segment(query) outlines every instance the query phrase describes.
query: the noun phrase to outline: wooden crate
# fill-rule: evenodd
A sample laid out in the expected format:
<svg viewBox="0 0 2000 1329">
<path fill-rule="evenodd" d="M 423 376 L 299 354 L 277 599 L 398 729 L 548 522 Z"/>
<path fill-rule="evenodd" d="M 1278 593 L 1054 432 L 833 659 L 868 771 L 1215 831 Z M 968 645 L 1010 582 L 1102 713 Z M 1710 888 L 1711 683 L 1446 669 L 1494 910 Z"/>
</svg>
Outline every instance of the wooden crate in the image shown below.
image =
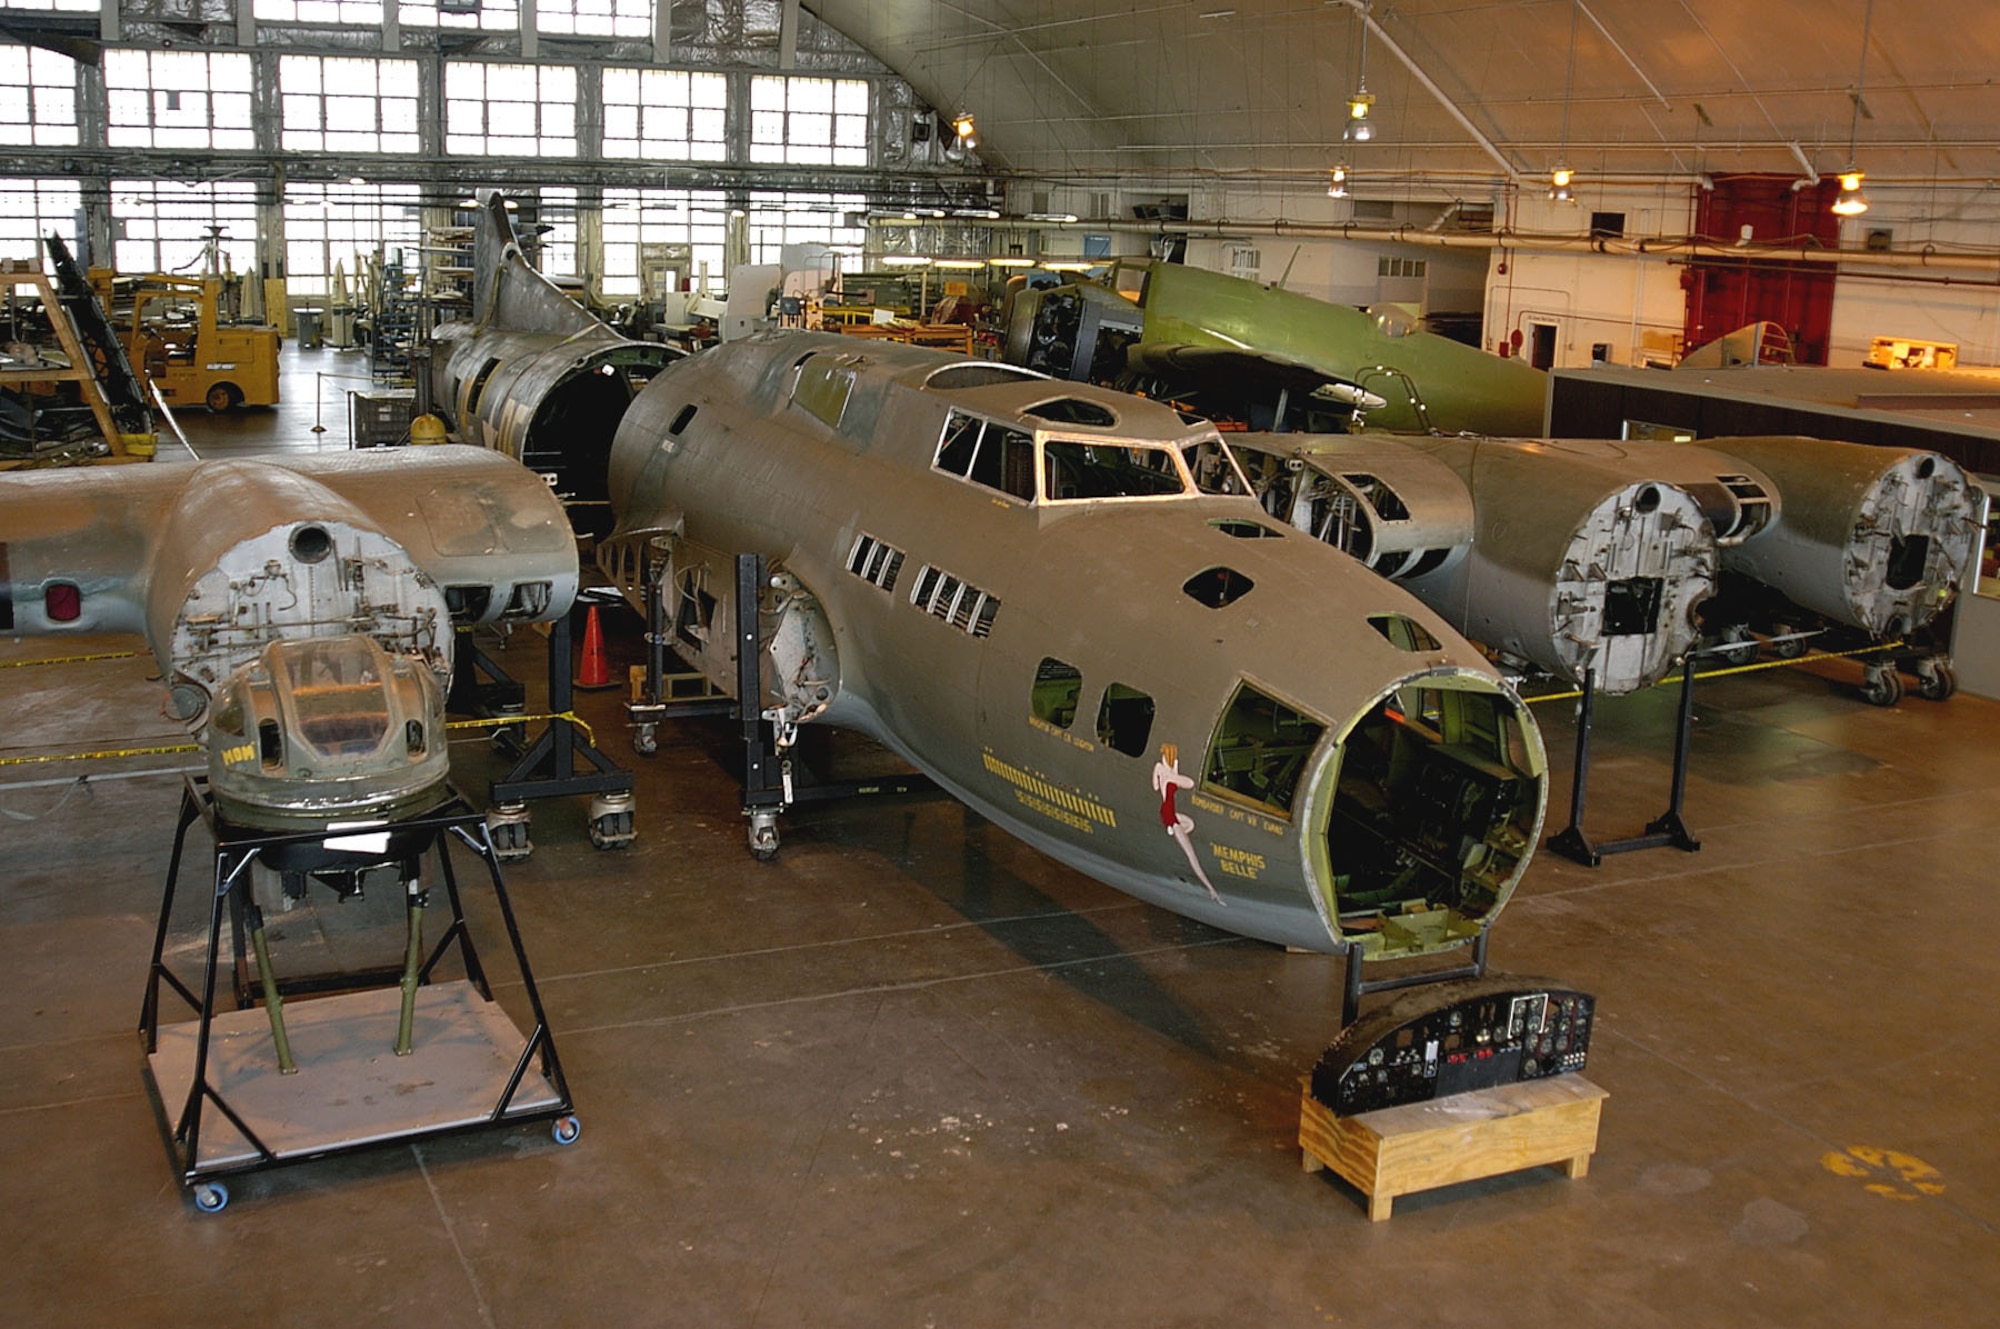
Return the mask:
<svg viewBox="0 0 2000 1329">
<path fill-rule="evenodd" d="M 1573 1073 L 1340 1118 L 1312 1097 L 1309 1080 L 1303 1087 L 1299 1137 L 1306 1172 L 1330 1168 L 1365 1194 L 1372 1222 L 1389 1219 L 1395 1196 L 1548 1164 L 1560 1164 L 1571 1179 L 1585 1177 L 1597 1140 L 1601 1104 L 1608 1092 Z"/>
</svg>

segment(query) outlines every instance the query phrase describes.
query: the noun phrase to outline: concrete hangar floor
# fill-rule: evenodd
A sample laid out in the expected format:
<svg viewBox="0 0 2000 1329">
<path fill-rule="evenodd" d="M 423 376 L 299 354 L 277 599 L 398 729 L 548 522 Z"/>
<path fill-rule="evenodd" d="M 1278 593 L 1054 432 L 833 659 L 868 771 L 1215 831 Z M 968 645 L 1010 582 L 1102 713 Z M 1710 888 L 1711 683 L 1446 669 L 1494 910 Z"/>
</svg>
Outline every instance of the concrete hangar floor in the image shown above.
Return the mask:
<svg viewBox="0 0 2000 1329">
<path fill-rule="evenodd" d="M 1587 1075 L 1610 1092 L 1590 1175 L 1572 1182 L 1550 1167 L 1404 1198 L 1380 1225 L 1343 1183 L 1299 1168 L 1299 1080 L 1337 1029 L 1341 967 L 1190 924 L 1065 870 L 940 797 L 794 813 L 775 863 L 749 858 L 721 720 L 671 724 L 651 760 L 630 755 L 613 693 L 585 694 L 579 710 L 638 779 L 639 841 L 617 853 L 590 848 L 582 798 L 534 805 L 534 855 L 507 878 L 584 1130 L 566 1149 L 539 1123 L 394 1146 L 232 1178 L 227 1211 L 196 1213 L 165 1150 L 133 1036 L 178 801 L 178 775 L 99 779 L 190 762 L 160 755 L 93 764 L 87 789 L 40 784 L 49 768 L 0 768 L 0 1250 L 0 1317 L 13 1324 L 535 1325 L 1845 1325 L 1990 1323 L 2000 1296 L 2000 1146 L 1987 1050 L 1998 1045 L 2000 706 L 1970 696 L 1880 710 L 1855 701 L 1846 665 L 1740 674 L 1700 684 L 1686 816 L 1703 850 L 1632 853 L 1589 871 L 1542 852 L 1494 936 L 1496 968 L 1555 977 L 1598 996 L 1599 1024 Z M 0 756 L 171 741 L 141 658 L 4 671 Z M 1601 838 L 1633 833 L 1665 805 L 1674 696 L 1602 703 L 1589 828 Z M 311 435 L 315 373 L 357 374 L 357 356 L 288 351 L 285 408 L 187 421 L 206 455 L 342 445 L 347 384 L 325 380 L 327 435 Z M 505 766 L 482 739 L 455 747 L 457 782 L 477 798 Z M 1570 768 L 1574 716 L 1563 702 L 1539 708 L 1555 772 Z M 540 704 L 539 638 L 521 633 L 500 656 Z M 613 617 L 613 663 L 636 657 L 635 623 Z M 6 663 L 53 653 L 31 639 L 0 642 Z"/>
</svg>

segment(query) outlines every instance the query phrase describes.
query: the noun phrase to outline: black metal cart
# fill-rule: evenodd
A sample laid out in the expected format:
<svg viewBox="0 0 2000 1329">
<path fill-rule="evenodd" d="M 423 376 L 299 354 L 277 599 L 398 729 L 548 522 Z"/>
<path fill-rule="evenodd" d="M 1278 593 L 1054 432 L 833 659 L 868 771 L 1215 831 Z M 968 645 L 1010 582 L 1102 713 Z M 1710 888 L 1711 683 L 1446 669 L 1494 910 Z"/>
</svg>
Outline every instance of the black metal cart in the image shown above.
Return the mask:
<svg viewBox="0 0 2000 1329">
<path fill-rule="evenodd" d="M 138 1028 L 169 1148 L 197 1207 L 213 1213 L 229 1201 L 223 1177 L 387 1143 L 533 1120 L 551 1120 L 557 1143 L 571 1144 L 581 1131 L 482 813 L 453 791 L 443 805 L 418 815 L 374 825 L 292 833 L 241 827 L 220 816 L 204 778 L 186 780 Z M 307 879 L 358 884 L 366 872 L 393 867 L 407 892 L 407 947 L 402 969 L 278 979 L 271 964 L 262 914 L 250 886 L 258 863 L 303 887 Z M 468 926 L 448 847 L 454 839 L 484 862 L 533 1019 L 526 1035 L 495 1001 Z M 191 985 L 176 974 L 166 954 L 187 833 L 200 820 L 214 841 L 212 888 L 201 975 Z M 431 893 L 423 878 L 425 860 L 433 861 L 449 910 L 449 924 L 426 950 L 421 929 Z M 193 1009 L 194 1019 L 161 1023 L 162 985 Z M 218 1004 L 218 975 L 232 952 L 234 978 Z M 463 977 L 444 979 L 435 973 L 448 955 L 456 955 Z M 231 921 L 231 952 L 223 951 L 224 917 Z"/>
</svg>

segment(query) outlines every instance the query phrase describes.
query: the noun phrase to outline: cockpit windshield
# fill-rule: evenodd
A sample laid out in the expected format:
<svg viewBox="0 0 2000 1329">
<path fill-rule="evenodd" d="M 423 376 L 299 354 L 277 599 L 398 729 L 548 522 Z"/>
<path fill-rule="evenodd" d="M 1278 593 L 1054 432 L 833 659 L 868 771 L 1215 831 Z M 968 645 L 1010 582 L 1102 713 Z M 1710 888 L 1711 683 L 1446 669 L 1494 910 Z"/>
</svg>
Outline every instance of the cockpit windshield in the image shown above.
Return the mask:
<svg viewBox="0 0 2000 1329">
<path fill-rule="evenodd" d="M 1189 480 L 1172 445 L 1128 441 L 1051 439 L 1043 444 L 1043 497 L 1054 502 L 1186 495 L 1192 492 Z"/>
</svg>

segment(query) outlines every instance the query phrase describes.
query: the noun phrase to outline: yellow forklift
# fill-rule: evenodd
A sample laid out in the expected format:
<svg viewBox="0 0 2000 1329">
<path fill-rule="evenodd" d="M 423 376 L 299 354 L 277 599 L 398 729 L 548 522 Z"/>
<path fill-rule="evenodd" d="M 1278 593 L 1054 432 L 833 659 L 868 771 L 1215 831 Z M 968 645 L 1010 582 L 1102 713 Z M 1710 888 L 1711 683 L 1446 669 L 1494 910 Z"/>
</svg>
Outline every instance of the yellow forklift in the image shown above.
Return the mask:
<svg viewBox="0 0 2000 1329">
<path fill-rule="evenodd" d="M 91 268 L 89 280 L 112 315 L 133 366 L 156 386 L 170 407 L 199 402 L 218 414 L 240 405 L 269 406 L 280 401 L 278 365 L 281 334 L 277 328 L 227 321 L 222 311 L 233 302 L 237 279 L 213 275 L 197 277 L 153 273 L 134 279 L 117 278 L 109 269 Z"/>
</svg>

